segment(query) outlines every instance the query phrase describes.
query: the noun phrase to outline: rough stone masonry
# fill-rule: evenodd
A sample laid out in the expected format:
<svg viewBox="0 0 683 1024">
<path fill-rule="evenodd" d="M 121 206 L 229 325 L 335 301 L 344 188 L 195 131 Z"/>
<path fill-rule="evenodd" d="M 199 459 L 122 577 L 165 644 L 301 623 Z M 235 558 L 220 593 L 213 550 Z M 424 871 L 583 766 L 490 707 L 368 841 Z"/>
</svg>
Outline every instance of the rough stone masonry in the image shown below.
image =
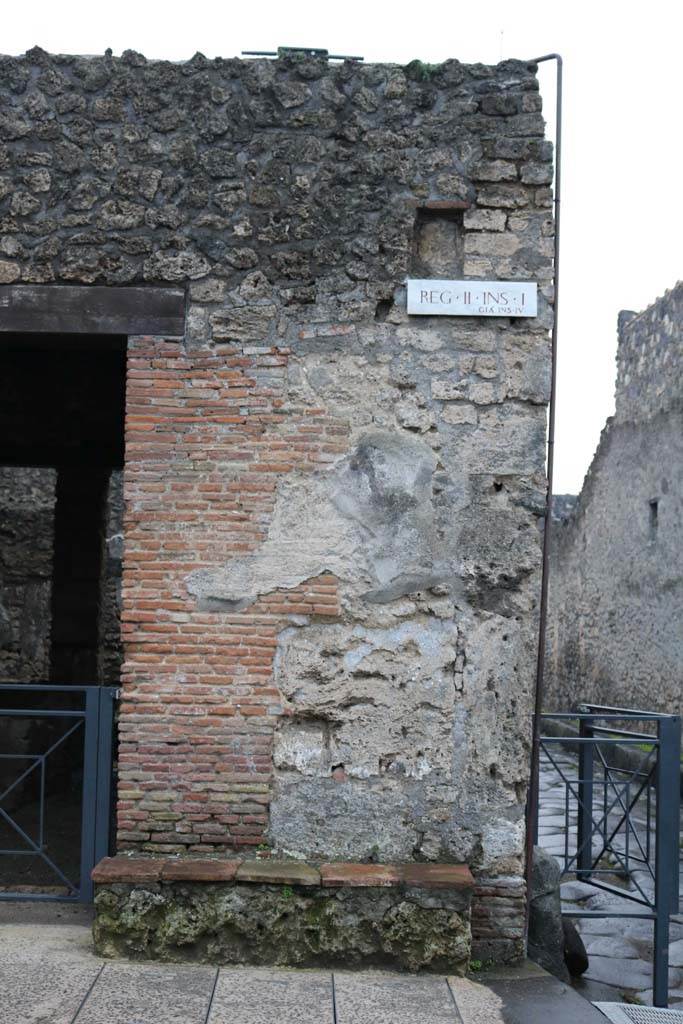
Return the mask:
<svg viewBox="0 0 683 1024">
<path fill-rule="evenodd" d="M 51 56 L 39 49 L 0 60 L 0 282 L 10 284 L 180 285 L 188 290 L 184 337 L 129 337 L 128 348 L 122 632 L 125 656 L 119 735 L 118 849 L 154 854 L 212 854 L 251 847 L 311 860 L 466 862 L 479 882 L 472 923 L 482 951 L 503 957 L 521 952 L 524 822 L 537 623 L 552 306 L 552 147 L 546 142 L 535 66 L 516 60 L 494 66 L 329 64 L 320 59 L 150 61 L 130 50 L 119 58 Z M 405 276 L 537 281 L 540 313 L 535 319 L 408 317 Z"/>
<path fill-rule="evenodd" d="M 548 633 L 547 709 L 570 710 L 580 701 L 678 714 L 683 711 L 681 668 L 683 661 L 683 581 L 680 568 L 683 527 L 683 283 L 679 283 L 642 312 L 624 311 L 619 315 L 615 417 L 608 419 L 579 497 L 558 503 L 553 516 Z"/>
</svg>

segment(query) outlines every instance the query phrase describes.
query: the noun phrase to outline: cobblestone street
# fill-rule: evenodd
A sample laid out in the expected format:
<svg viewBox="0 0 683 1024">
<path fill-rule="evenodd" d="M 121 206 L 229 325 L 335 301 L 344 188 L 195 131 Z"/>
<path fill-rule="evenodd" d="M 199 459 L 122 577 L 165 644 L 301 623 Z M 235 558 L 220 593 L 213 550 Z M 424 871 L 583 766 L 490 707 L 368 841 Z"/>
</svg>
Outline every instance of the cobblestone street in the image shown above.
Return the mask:
<svg viewBox="0 0 683 1024">
<path fill-rule="evenodd" d="M 597 918 L 575 920 L 590 960 L 588 972 L 573 985 L 585 997 L 592 1000 L 638 1002 L 652 1005 L 652 973 L 653 925 L 651 921 L 634 919 Z M 565 847 L 565 807 L 564 784 L 547 760 L 542 760 L 540 778 L 539 845 L 555 856 L 563 868 Z M 564 909 L 597 911 L 609 907 L 617 913 L 633 912 L 640 909 L 630 901 L 600 890 L 589 884 L 575 879 L 574 874 L 568 874 L 561 888 Z M 683 1008 L 683 913 L 671 918 L 669 961 L 669 1006 Z M 637 866 L 631 870 L 630 882 L 616 874 L 603 879 L 636 895 L 638 885 L 649 898 L 653 893 L 653 880 L 647 868 Z M 645 811 L 639 804 L 633 817 L 635 830 L 643 845 L 645 841 Z M 569 856 L 576 851 L 576 813 L 569 813 Z M 625 838 L 621 833 L 617 838 L 618 849 L 624 850 Z M 638 845 L 632 833 L 630 839 L 632 848 Z"/>
</svg>

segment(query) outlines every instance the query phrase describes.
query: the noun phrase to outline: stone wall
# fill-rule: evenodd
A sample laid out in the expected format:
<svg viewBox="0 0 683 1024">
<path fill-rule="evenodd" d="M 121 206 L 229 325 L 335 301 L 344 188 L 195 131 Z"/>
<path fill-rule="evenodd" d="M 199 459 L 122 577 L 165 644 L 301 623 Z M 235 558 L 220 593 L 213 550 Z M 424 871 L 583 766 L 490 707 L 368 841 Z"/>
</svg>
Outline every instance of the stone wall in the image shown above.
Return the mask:
<svg viewBox="0 0 683 1024">
<path fill-rule="evenodd" d="M 184 284 L 189 294 L 184 338 L 130 337 L 128 367 L 123 600 L 124 694 L 120 720 L 119 849 L 164 854 L 265 846 L 288 857 L 467 861 L 483 883 L 482 899 L 519 905 L 534 666 L 552 312 L 552 169 L 534 66 L 510 60 L 498 65 L 362 65 L 295 58 L 154 63 L 129 50 L 120 59 L 55 57 L 37 51 L 2 62 L 0 274 L 5 282 Z M 532 320 L 407 317 L 404 281 L 410 275 L 539 281 L 539 317 Z M 511 943 L 518 952 L 522 927 L 517 911 Z"/>
<path fill-rule="evenodd" d="M 679 284 L 641 313 L 623 311 L 619 317 L 619 342 L 617 356 L 616 408 L 616 422 L 641 422 L 650 420 L 659 413 L 683 408 L 683 345 L 681 338 L 683 319 L 683 284 Z"/>
<path fill-rule="evenodd" d="M 50 662 L 50 613 L 56 472 L 51 469 L 0 466 L 0 682 L 45 682 L 49 680 Z"/>
<path fill-rule="evenodd" d="M 123 655 L 123 648 L 121 638 L 121 600 L 123 545 L 123 472 L 115 469 L 110 476 L 107 490 L 104 529 L 104 547 L 101 570 L 99 619 L 98 626 L 98 680 L 105 685 L 115 685 L 119 684 Z"/>
<path fill-rule="evenodd" d="M 581 701 L 681 713 L 683 709 L 680 669 L 683 659 L 683 582 L 679 565 L 683 537 L 683 388 L 680 367 L 683 348 L 683 285 L 678 285 L 642 313 L 620 315 L 617 363 L 616 416 L 607 423 L 575 509 L 553 518 L 549 602 L 546 710 L 569 710 Z"/>
<path fill-rule="evenodd" d="M 50 683 L 51 679 L 51 642 L 55 511 L 57 488 L 57 469 L 51 468 L 0 466 L 0 682 Z M 94 682 L 115 685 L 119 682 L 122 651 L 120 627 L 121 556 L 122 552 L 122 473 L 118 471 L 111 474 L 106 501 L 106 556 L 102 562 L 101 579 L 99 665 Z"/>
<path fill-rule="evenodd" d="M 50 677 L 50 641 L 53 545 L 56 474 L 54 470 L 0 465 L 0 683 L 46 683 Z M 0 753 L 31 751 L 35 736 L 35 723 L 27 718 L 5 717 L 0 720 Z M 17 780 L 16 761 L 2 758 L 0 762 L 0 793 Z M 2 803 L 3 810 L 9 810 L 22 798 L 22 787 L 16 787 Z"/>
</svg>

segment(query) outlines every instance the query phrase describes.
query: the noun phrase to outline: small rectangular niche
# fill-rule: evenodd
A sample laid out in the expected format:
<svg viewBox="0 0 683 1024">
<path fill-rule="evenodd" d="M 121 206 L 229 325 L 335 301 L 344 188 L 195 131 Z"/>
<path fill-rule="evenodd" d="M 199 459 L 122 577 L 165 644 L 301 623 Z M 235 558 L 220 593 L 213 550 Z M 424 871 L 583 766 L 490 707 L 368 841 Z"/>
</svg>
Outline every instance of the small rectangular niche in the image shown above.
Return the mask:
<svg viewBox="0 0 683 1024">
<path fill-rule="evenodd" d="M 649 538 L 650 542 L 656 542 L 659 522 L 659 499 L 651 499 L 649 502 Z"/>
<path fill-rule="evenodd" d="M 417 210 L 413 236 L 410 272 L 411 277 L 428 279 L 433 278 L 457 279 L 463 277 L 464 267 L 464 232 L 463 209 L 434 209 L 422 208 Z"/>
</svg>

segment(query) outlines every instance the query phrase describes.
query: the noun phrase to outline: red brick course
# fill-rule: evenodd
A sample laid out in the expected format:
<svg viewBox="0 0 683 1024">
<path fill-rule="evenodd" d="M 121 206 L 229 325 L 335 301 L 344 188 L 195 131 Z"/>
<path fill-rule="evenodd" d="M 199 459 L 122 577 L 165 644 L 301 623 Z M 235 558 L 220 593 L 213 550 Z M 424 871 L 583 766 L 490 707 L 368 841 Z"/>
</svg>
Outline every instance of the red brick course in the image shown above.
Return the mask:
<svg viewBox="0 0 683 1024">
<path fill-rule="evenodd" d="M 336 579 L 327 573 L 292 590 L 270 593 L 243 610 L 202 611 L 188 590 L 186 579 L 195 570 L 217 570 L 232 558 L 254 551 L 266 538 L 279 478 L 287 473 L 313 471 L 344 452 L 347 426 L 321 409 L 292 404 L 286 396 L 287 349 L 269 349 L 250 356 L 227 344 L 189 352 L 180 344 L 150 337 L 130 340 L 126 404 L 125 543 L 122 597 L 122 629 L 125 655 L 119 733 L 118 849 L 161 853 L 208 852 L 258 846 L 264 842 L 270 797 L 272 734 L 283 705 L 271 675 L 278 635 L 291 614 L 332 617 L 339 615 Z"/>
</svg>

